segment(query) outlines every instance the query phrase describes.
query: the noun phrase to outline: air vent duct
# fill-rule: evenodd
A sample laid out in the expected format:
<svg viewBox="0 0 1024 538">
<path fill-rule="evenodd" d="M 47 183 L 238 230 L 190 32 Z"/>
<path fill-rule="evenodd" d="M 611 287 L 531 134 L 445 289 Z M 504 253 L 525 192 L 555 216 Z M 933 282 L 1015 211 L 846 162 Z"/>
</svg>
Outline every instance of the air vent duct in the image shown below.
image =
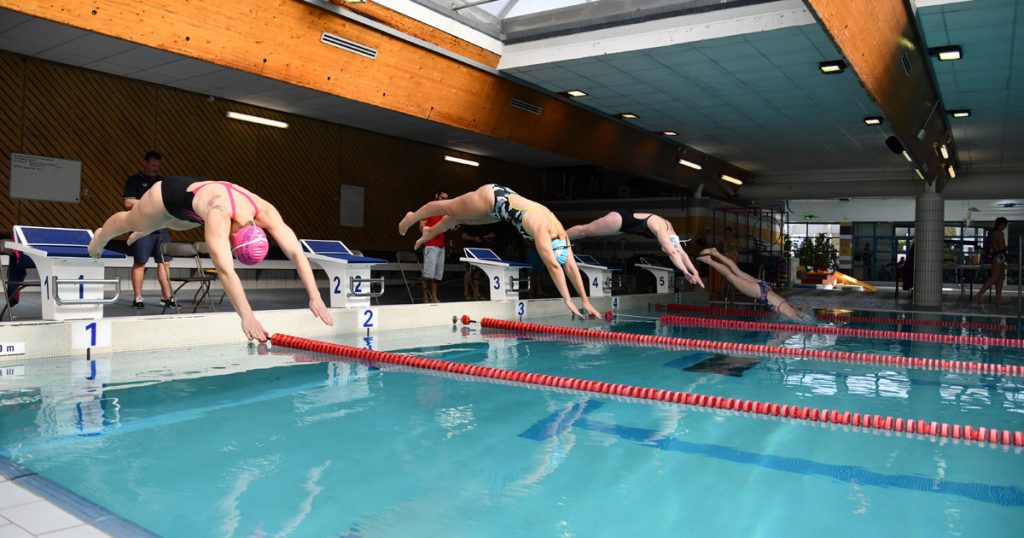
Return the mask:
<svg viewBox="0 0 1024 538">
<path fill-rule="evenodd" d="M 512 98 L 509 104 L 513 107 L 536 115 L 541 115 L 543 111 L 542 107 L 517 98 Z"/>
<path fill-rule="evenodd" d="M 371 59 L 376 59 L 378 51 L 375 49 L 347 39 L 325 32 L 323 32 L 320 41 L 325 44 L 348 51 L 361 56 Z"/>
</svg>

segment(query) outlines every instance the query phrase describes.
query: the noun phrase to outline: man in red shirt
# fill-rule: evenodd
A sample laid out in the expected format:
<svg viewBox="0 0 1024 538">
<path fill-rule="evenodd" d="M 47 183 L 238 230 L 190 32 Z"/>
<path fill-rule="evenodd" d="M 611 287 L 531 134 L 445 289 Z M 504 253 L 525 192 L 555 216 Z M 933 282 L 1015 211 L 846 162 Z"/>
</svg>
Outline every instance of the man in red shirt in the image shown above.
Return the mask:
<svg viewBox="0 0 1024 538">
<path fill-rule="evenodd" d="M 438 286 L 443 276 L 445 253 L 445 234 L 441 233 L 424 244 L 422 279 L 424 303 L 440 303 L 438 292 Z M 444 217 L 439 215 L 429 217 L 420 222 L 420 230 L 438 223 Z M 448 194 L 444 190 L 440 190 L 435 193 L 435 200 L 448 200 Z"/>
</svg>

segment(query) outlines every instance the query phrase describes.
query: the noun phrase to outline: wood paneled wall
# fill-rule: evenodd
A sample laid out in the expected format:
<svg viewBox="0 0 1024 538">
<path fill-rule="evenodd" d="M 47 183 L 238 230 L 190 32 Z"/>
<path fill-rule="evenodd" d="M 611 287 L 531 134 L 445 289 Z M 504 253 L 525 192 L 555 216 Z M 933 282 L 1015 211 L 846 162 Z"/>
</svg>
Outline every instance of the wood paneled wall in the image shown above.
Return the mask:
<svg viewBox="0 0 1024 538">
<path fill-rule="evenodd" d="M 429 200 L 436 189 L 445 188 L 454 196 L 488 182 L 505 183 L 529 196 L 539 191 L 540 171 L 505 162 L 481 158 L 481 167 L 475 168 L 444 162 L 442 148 L 224 100 L 208 102 L 203 95 L 0 52 L 0 199 L 0 231 L 9 231 L 14 224 L 96 228 L 112 213 L 122 209 L 123 180 L 140 169 L 143 153 L 154 148 L 164 155 L 161 175 L 201 175 L 242 184 L 275 204 L 300 237 L 342 239 L 354 248 L 368 250 L 410 250 L 414 238 L 397 236 L 397 221 L 408 211 Z M 9 198 L 10 155 L 13 151 L 83 161 L 81 204 L 18 200 Z M 364 228 L 342 228 L 339 223 L 340 184 L 365 186 Z M 227 109 L 288 121 L 290 129 L 279 129 L 226 119 L 223 112 Z M 197 240 L 197 231 L 175 237 Z"/>
</svg>

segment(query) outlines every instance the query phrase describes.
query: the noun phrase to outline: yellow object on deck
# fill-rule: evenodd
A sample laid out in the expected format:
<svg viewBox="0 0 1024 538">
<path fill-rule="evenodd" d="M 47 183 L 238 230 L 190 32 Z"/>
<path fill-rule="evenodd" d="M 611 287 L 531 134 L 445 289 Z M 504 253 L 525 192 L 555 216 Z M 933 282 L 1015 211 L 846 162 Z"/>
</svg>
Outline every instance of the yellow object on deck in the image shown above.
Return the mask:
<svg viewBox="0 0 1024 538">
<path fill-rule="evenodd" d="M 872 292 L 877 292 L 877 287 L 837 271 L 834 271 L 834 277 L 836 282 L 845 285 L 854 285 L 863 287 L 865 291 Z"/>
</svg>

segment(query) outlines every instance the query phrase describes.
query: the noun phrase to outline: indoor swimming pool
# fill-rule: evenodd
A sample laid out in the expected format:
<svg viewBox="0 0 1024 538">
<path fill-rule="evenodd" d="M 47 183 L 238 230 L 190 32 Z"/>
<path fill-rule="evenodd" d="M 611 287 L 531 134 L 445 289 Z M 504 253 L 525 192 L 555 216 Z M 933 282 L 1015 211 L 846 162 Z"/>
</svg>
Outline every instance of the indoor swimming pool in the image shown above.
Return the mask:
<svg viewBox="0 0 1024 538">
<path fill-rule="evenodd" d="M 625 535 L 820 536 L 826 533 L 867 534 L 884 527 L 891 536 L 1024 535 L 1024 470 L 1022 448 L 859 428 L 544 387 L 347 359 L 281 347 L 245 348 L 218 346 L 150 353 L 41 360 L 19 365 L 19 375 L 0 378 L 0 445 L 4 457 L 157 534 L 165 536 L 621 536 Z M 773 357 L 528 336 L 472 325 L 335 338 L 335 342 L 481 366 L 714 395 L 1015 430 L 1024 430 L 1024 378 Z M 877 341 L 833 336 L 660 327 L 646 311 L 613 323 L 611 330 L 761 344 L 1024 364 L 1022 350 L 928 343 Z M 561 316 L 529 322 L 608 329 L 602 321 L 574 322 Z"/>
</svg>

